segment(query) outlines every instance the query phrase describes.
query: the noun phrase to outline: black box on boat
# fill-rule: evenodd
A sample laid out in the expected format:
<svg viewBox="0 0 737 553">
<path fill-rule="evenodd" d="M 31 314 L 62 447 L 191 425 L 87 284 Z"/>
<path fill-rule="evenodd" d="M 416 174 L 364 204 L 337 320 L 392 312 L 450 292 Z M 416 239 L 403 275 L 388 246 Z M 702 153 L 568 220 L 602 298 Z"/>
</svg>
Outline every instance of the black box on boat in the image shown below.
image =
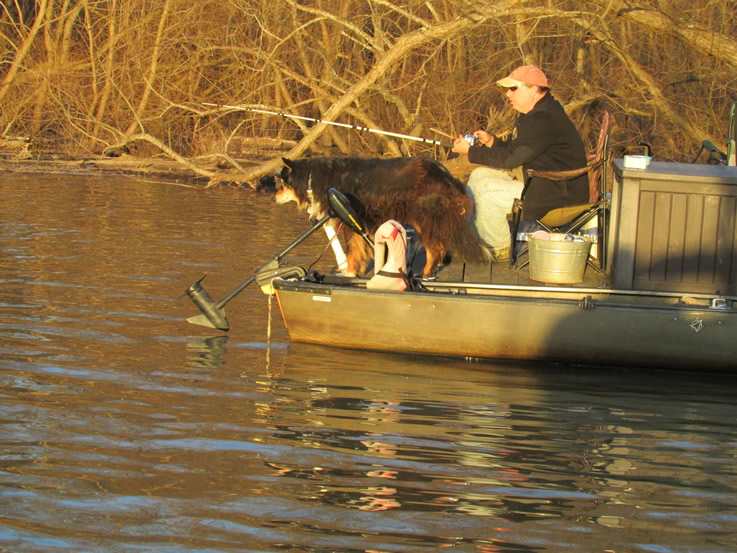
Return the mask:
<svg viewBox="0 0 737 553">
<path fill-rule="evenodd" d="M 622 159 L 615 159 L 609 242 L 609 250 L 612 254 L 612 281 L 615 288 L 694 292 L 737 295 L 737 167 L 652 161 L 646 169 L 625 168 Z"/>
</svg>

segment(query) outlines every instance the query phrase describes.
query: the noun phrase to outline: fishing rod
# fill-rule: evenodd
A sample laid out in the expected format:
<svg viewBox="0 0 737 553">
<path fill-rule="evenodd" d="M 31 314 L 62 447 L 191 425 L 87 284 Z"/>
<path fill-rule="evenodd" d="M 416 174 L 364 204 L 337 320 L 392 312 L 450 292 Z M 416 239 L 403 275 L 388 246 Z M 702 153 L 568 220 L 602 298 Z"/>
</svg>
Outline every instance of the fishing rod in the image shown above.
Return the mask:
<svg viewBox="0 0 737 553">
<path fill-rule="evenodd" d="M 433 145 L 442 146 L 448 148 L 453 148 L 452 144 L 447 142 L 402 134 L 370 128 L 358 125 L 349 124 L 290 114 L 257 108 L 203 102 L 201 105 L 245 111 L 279 116 L 281 117 L 307 121 L 318 123 L 323 123 L 336 126 L 353 129 L 357 131 L 373 133 L 383 135 L 411 140 Z"/>
</svg>

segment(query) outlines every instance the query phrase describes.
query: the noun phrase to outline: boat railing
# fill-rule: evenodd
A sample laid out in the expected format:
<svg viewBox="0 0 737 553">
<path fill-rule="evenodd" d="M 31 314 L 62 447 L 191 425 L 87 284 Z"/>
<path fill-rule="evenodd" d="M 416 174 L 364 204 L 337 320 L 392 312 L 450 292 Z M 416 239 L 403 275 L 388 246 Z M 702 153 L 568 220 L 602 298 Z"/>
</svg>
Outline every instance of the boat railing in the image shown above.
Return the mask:
<svg viewBox="0 0 737 553">
<path fill-rule="evenodd" d="M 425 281 L 422 286 L 431 292 L 438 291 L 462 293 L 475 292 L 498 292 L 523 293 L 550 295 L 567 295 L 574 294 L 578 296 L 593 295 L 621 296 L 645 298 L 659 298 L 676 300 L 685 303 L 706 303 L 717 308 L 722 308 L 737 300 L 737 296 L 729 296 L 706 293 L 691 293 L 671 291 L 641 290 L 627 290 L 611 288 L 602 288 L 582 287 L 513 285 L 464 282 L 455 282 Z"/>
</svg>

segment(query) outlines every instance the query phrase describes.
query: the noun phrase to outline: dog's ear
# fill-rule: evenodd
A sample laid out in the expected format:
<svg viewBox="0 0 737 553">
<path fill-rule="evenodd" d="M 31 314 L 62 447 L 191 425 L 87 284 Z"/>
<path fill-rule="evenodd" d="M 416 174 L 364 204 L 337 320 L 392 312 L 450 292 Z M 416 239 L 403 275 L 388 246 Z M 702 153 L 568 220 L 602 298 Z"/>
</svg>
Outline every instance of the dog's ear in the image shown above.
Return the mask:
<svg viewBox="0 0 737 553">
<path fill-rule="evenodd" d="M 291 168 L 288 166 L 284 166 L 279 173 L 279 178 L 282 184 L 286 183 L 286 182 L 289 178 L 289 176 L 291 172 Z"/>
<path fill-rule="evenodd" d="M 290 171 L 294 169 L 294 165 L 292 161 L 290 159 L 282 157 L 282 160 L 284 164 Z"/>
</svg>

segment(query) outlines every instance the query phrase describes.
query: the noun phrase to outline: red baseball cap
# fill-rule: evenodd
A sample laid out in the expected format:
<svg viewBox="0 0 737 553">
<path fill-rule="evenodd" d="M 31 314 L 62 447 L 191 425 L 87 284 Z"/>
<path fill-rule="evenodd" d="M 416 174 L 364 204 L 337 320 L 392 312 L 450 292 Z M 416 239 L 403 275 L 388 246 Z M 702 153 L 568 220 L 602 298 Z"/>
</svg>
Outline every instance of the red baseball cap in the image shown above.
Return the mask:
<svg viewBox="0 0 737 553">
<path fill-rule="evenodd" d="M 525 65 L 517 68 L 508 76 L 498 81 L 497 84 L 502 87 L 508 88 L 518 86 L 525 84 L 530 85 L 535 85 L 543 87 L 548 87 L 548 80 L 543 71 L 536 67 L 531 65 Z"/>
</svg>

